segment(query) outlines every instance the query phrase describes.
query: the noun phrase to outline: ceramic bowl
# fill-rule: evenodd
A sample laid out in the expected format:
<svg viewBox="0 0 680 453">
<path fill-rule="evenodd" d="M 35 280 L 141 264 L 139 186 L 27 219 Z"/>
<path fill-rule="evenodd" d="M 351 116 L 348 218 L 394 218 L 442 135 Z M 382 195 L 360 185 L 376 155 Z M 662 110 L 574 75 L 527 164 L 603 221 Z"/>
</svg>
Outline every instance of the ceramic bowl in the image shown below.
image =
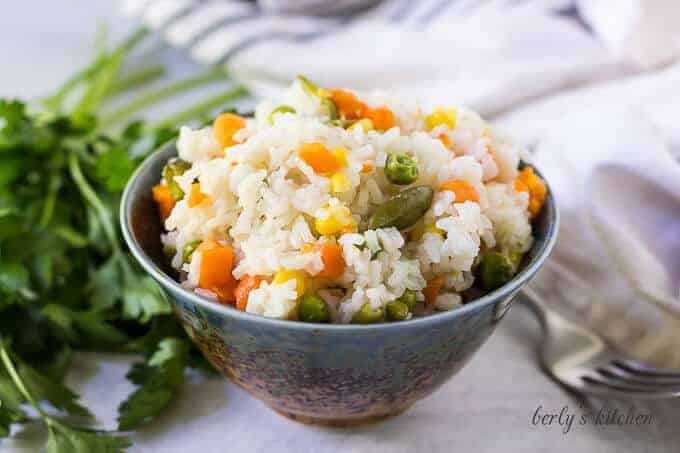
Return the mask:
<svg viewBox="0 0 680 453">
<path fill-rule="evenodd" d="M 273 409 L 289 417 L 300 421 L 343 426 L 357 424 L 398 414 L 434 391 L 459 371 L 487 339 L 507 312 L 515 295 L 531 278 L 546 259 L 555 241 L 558 227 L 558 213 L 551 194 L 534 224 L 535 243 L 525 258 L 521 270 L 509 283 L 457 309 L 401 322 L 360 325 L 313 324 L 265 318 L 212 302 L 182 288 L 173 277 L 160 244 L 161 224 L 151 193 L 151 187 L 159 181 L 162 168 L 169 158 L 176 156 L 175 144 L 168 144 L 148 158 L 129 181 L 121 205 L 121 225 L 126 242 L 138 262 L 161 286 L 171 301 L 178 320 L 207 359 L 225 376 Z"/>
</svg>

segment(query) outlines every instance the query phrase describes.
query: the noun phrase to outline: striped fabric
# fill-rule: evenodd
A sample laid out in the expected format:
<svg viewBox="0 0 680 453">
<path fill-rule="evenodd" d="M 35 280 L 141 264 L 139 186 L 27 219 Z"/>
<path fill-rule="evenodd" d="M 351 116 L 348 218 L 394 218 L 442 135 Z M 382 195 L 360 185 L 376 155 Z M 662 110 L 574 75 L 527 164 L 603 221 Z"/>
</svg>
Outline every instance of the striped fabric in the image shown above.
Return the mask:
<svg viewBox="0 0 680 453">
<path fill-rule="evenodd" d="M 151 28 L 161 33 L 170 44 L 186 51 L 198 62 L 211 65 L 225 62 L 240 51 L 254 44 L 269 40 L 308 40 L 336 31 L 346 23 L 379 19 L 420 28 L 462 19 L 493 10 L 538 8 L 549 9 L 569 20 L 585 25 L 572 1 L 562 0 L 337 0 L 261 0 L 257 2 L 241 0 L 124 0 L 124 10 L 127 14 L 138 18 Z"/>
</svg>

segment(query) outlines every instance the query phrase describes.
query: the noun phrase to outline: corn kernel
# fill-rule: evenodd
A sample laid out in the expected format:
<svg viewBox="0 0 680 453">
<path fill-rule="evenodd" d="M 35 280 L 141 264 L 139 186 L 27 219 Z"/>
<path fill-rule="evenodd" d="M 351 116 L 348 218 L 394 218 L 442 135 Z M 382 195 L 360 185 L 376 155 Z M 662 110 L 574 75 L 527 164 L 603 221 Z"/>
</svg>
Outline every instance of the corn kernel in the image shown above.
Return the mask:
<svg viewBox="0 0 680 453">
<path fill-rule="evenodd" d="M 432 225 L 428 225 L 425 229 L 425 233 L 433 233 L 437 234 L 441 236 L 444 235 L 444 230 L 441 229 L 435 226 L 437 225 L 433 224 L 430 224 Z"/>
<path fill-rule="evenodd" d="M 426 127 L 428 131 L 429 131 L 440 125 L 445 125 L 452 129 L 454 129 L 456 125 L 457 113 L 454 107 L 445 109 L 437 108 L 431 114 L 426 117 Z"/>
<path fill-rule="evenodd" d="M 315 227 L 317 232 L 322 235 L 334 235 L 342 232 L 349 226 L 355 226 L 355 222 L 350 211 L 347 207 L 340 205 L 333 205 L 324 209 L 323 215 L 316 218 L 315 221 Z"/>
<path fill-rule="evenodd" d="M 421 240 L 423 236 L 427 233 L 434 233 L 443 236 L 445 232 L 442 230 L 436 227 L 436 225 L 434 224 L 425 225 L 421 223 L 412 229 L 410 233 L 410 239 L 413 241 L 417 241 Z"/>
<path fill-rule="evenodd" d="M 301 247 L 301 252 L 304 254 L 312 252 L 315 248 L 315 245 L 310 243 L 303 243 Z"/>
<path fill-rule="evenodd" d="M 339 163 L 341 167 L 346 167 L 348 163 L 347 158 L 347 149 L 343 147 L 339 147 L 332 150 L 331 153 L 337 160 Z"/>
<path fill-rule="evenodd" d="M 273 281 L 274 284 L 281 284 L 292 279 L 296 279 L 296 288 L 297 296 L 299 297 L 303 295 L 305 290 L 306 284 L 306 276 L 304 271 L 300 270 L 296 270 L 280 269 L 275 275 Z"/>
<path fill-rule="evenodd" d="M 353 130 L 357 128 L 362 128 L 364 132 L 368 132 L 374 129 L 373 123 L 370 119 L 366 118 L 357 121 L 352 124 L 348 129 L 349 130 Z"/>
<path fill-rule="evenodd" d="M 331 191 L 335 193 L 340 193 L 345 192 L 349 190 L 351 185 L 350 181 L 348 177 L 345 173 L 336 173 L 331 176 L 330 181 Z"/>
</svg>

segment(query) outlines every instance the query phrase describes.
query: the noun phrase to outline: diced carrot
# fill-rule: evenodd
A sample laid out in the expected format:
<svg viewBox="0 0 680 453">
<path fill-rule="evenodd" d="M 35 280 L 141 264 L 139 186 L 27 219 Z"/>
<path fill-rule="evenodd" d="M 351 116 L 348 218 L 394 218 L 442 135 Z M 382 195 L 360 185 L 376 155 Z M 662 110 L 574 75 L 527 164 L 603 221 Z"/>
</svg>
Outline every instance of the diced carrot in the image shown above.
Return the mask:
<svg viewBox="0 0 680 453">
<path fill-rule="evenodd" d="M 446 182 L 440 186 L 440 190 L 443 191 L 447 190 L 452 191 L 455 195 L 454 203 L 462 203 L 466 201 L 479 202 L 479 196 L 475 188 L 471 184 L 463 180 L 457 179 L 455 180 L 451 180 Z"/>
<path fill-rule="evenodd" d="M 313 168 L 316 173 L 334 173 L 342 168 L 342 163 L 337 156 L 327 149 L 326 146 L 318 142 L 310 142 L 302 145 L 299 150 L 299 154 L 300 158 Z"/>
<path fill-rule="evenodd" d="M 360 173 L 370 173 L 373 169 L 373 165 L 370 163 L 366 162 L 362 164 L 362 169 L 361 167 Z"/>
<path fill-rule="evenodd" d="M 191 190 L 189 195 L 188 204 L 189 208 L 197 206 L 201 204 L 207 200 L 211 200 L 209 196 L 204 194 L 201 192 L 200 183 L 193 183 L 191 186 Z"/>
<path fill-rule="evenodd" d="M 233 135 L 240 130 L 246 127 L 246 119 L 238 115 L 230 113 L 223 113 L 216 118 L 213 123 L 213 133 L 215 139 L 222 149 L 224 148 L 232 146 L 237 143 L 233 139 Z"/>
<path fill-rule="evenodd" d="M 439 139 L 445 147 L 451 149 L 452 147 L 452 143 L 450 138 L 448 134 L 444 133 L 443 133 L 438 136 Z"/>
<path fill-rule="evenodd" d="M 155 202 L 157 203 L 160 215 L 163 220 L 170 216 L 175 204 L 175 201 L 173 197 L 170 189 L 168 186 L 159 184 L 152 188 L 152 195 Z"/>
<path fill-rule="evenodd" d="M 518 177 L 515 181 L 514 185 L 515 191 L 520 192 L 529 192 L 529 188 L 524 181 L 523 181 Z"/>
<path fill-rule="evenodd" d="M 265 278 L 261 276 L 256 276 L 246 275 L 241 279 L 240 279 L 234 291 L 234 295 L 236 303 L 236 307 L 238 310 L 245 311 L 247 304 L 249 295 L 252 290 L 259 288 L 260 284 Z"/>
<path fill-rule="evenodd" d="M 430 306 L 435 303 L 440 290 L 443 285 L 444 281 L 444 276 L 438 276 L 427 281 L 427 285 L 422 291 L 425 298 L 426 305 Z"/>
<path fill-rule="evenodd" d="M 395 126 L 395 118 L 393 112 L 389 109 L 385 107 L 380 107 L 375 109 L 367 108 L 364 114 L 364 117 L 370 119 L 372 123 L 374 128 L 381 131 L 385 131 L 390 129 Z"/>
<path fill-rule="evenodd" d="M 232 303 L 235 299 L 234 293 L 235 281 L 232 275 L 233 259 L 233 249 L 229 246 L 224 246 L 213 240 L 207 239 L 201 243 L 196 250 L 201 253 L 199 284 L 200 288 L 214 292 L 221 303 Z"/>
<path fill-rule="evenodd" d="M 342 253 L 342 248 L 338 243 L 326 242 L 320 248 L 321 256 L 324 267 L 322 271 L 317 274 L 317 276 L 325 278 L 335 278 L 339 277 L 343 274 L 345 267 L 345 262 Z"/>
<path fill-rule="evenodd" d="M 547 188 L 544 181 L 534 173 L 533 167 L 527 166 L 521 170 L 516 179 L 514 185 L 516 192 L 529 192 L 529 202 L 528 209 L 530 214 L 530 218 L 534 218 L 541 210 L 547 195 Z"/>
<path fill-rule="evenodd" d="M 364 118 L 367 108 L 366 104 L 359 100 L 353 93 L 347 91 L 336 89 L 329 90 L 331 99 L 339 110 L 344 119 L 352 120 Z"/>
</svg>

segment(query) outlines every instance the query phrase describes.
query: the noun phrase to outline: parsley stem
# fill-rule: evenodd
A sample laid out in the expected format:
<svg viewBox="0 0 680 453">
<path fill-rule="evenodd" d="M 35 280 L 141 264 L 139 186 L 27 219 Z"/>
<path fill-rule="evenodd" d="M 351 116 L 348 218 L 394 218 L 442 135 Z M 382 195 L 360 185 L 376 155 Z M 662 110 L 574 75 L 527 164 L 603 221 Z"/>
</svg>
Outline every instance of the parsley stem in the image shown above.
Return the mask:
<svg viewBox="0 0 680 453">
<path fill-rule="evenodd" d="M 4 366 L 11 378 L 17 388 L 23 396 L 37 411 L 44 419 L 50 419 L 35 399 L 25 387 L 22 379 L 16 369 L 6 349 L 4 339 L 0 339 L 0 358 Z"/>
<path fill-rule="evenodd" d="M 49 223 L 52 218 L 58 191 L 60 187 L 61 183 L 59 175 L 55 173 L 52 173 L 49 178 L 47 195 L 44 202 L 41 217 L 38 226 L 39 229 L 45 228 Z"/>
<path fill-rule="evenodd" d="M 242 86 L 238 85 L 230 90 L 213 97 L 206 99 L 199 103 L 183 111 L 178 112 L 163 119 L 151 125 L 149 129 L 159 129 L 165 127 L 171 127 L 182 123 L 200 116 L 243 96 L 249 92 Z"/>
<path fill-rule="evenodd" d="M 161 77 L 165 74 L 165 69 L 161 64 L 156 64 L 134 71 L 122 76 L 119 80 L 113 82 L 107 95 L 107 97 L 112 97 L 132 89 L 138 88 L 146 84 L 154 81 Z"/>
<path fill-rule="evenodd" d="M 145 108 L 186 91 L 226 78 L 228 73 L 221 67 L 214 67 L 198 75 L 177 81 L 159 89 L 142 94 L 131 102 L 107 114 L 102 115 L 100 123 L 100 128 L 106 128 L 127 118 Z"/>
<path fill-rule="evenodd" d="M 103 54 L 96 58 L 91 64 L 79 71 L 64 82 L 60 88 L 53 94 L 47 97 L 43 100 L 43 104 L 50 110 L 55 112 L 61 109 L 63 101 L 70 92 L 83 82 L 87 80 L 102 69 L 108 62 L 111 56 L 117 54 L 124 54 L 128 52 L 140 42 L 150 31 L 145 27 L 141 27 L 137 29 L 116 48 L 109 54 Z"/>
<path fill-rule="evenodd" d="M 73 180 L 81 194 L 95 210 L 104 229 L 104 231 L 109 241 L 114 255 L 120 255 L 120 249 L 116 232 L 111 219 L 110 212 L 102 202 L 87 181 L 82 172 L 76 152 L 71 152 L 69 156 L 69 170 Z"/>
</svg>

